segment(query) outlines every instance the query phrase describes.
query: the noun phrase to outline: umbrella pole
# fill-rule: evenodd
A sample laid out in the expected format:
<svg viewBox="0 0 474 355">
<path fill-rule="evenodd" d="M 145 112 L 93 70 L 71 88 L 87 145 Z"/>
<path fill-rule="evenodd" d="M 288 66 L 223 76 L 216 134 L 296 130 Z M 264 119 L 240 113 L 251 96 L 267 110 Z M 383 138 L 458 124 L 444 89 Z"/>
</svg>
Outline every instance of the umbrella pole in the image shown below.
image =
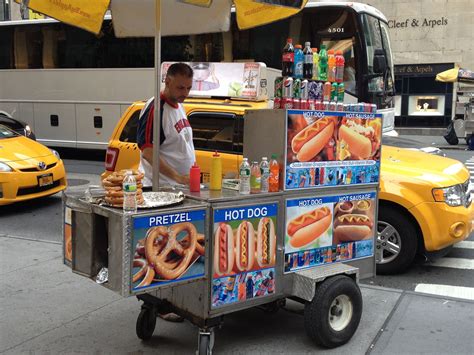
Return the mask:
<svg viewBox="0 0 474 355">
<path fill-rule="evenodd" d="M 158 191 L 159 185 L 159 178 L 160 164 L 159 160 L 160 152 L 160 140 L 159 136 L 161 121 L 159 118 L 160 110 L 160 96 L 161 74 L 161 0 L 155 0 L 156 13 L 154 45 L 154 59 L 155 63 L 154 65 L 155 69 L 154 73 L 155 85 L 154 98 L 155 96 L 154 105 L 154 120 L 153 125 L 154 129 L 153 134 L 153 164 L 152 169 L 153 173 L 152 182 L 152 187 L 153 191 Z"/>
</svg>

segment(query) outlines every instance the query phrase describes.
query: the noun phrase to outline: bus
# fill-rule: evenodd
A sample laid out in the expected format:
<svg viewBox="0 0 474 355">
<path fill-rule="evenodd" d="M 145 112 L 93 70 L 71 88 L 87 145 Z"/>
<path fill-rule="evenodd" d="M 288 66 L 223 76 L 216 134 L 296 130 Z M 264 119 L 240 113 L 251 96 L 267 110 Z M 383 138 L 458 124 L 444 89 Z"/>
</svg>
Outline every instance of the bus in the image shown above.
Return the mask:
<svg viewBox="0 0 474 355">
<path fill-rule="evenodd" d="M 108 141 L 119 119 L 130 103 L 152 97 L 154 90 L 154 38 L 119 38 L 115 37 L 110 14 L 106 16 L 99 36 L 51 19 L 0 22 L 0 110 L 6 111 L 14 117 L 28 122 L 36 134 L 37 140 L 48 146 L 96 149 L 106 149 Z M 234 15 L 228 32 L 162 38 L 161 61 L 212 62 L 252 61 L 263 62 L 270 68 L 281 69 L 281 54 L 287 38 L 292 38 L 294 43 L 310 42 L 312 47 L 318 48 L 324 43 L 328 49 L 342 50 L 345 58 L 344 80 L 346 89 L 345 101 L 375 103 L 384 117 L 384 133 L 394 132 L 394 85 L 392 56 L 386 16 L 373 7 L 361 3 L 321 2 L 309 2 L 303 10 L 292 17 L 248 30 L 239 30 Z"/>
</svg>

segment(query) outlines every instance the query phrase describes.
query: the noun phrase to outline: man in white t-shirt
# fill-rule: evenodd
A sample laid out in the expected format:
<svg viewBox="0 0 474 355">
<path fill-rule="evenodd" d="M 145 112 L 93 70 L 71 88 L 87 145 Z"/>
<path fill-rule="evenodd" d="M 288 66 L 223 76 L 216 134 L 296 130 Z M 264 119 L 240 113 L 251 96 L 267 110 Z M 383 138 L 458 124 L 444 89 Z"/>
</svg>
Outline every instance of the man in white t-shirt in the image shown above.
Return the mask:
<svg viewBox="0 0 474 355">
<path fill-rule="evenodd" d="M 195 155 L 192 130 L 182 104 L 189 94 L 193 84 L 193 71 L 190 66 L 184 63 L 174 63 L 168 69 L 165 80 L 165 90 L 161 93 L 160 118 L 161 122 L 160 137 L 160 185 L 175 185 L 180 184 L 185 185 L 189 184 L 189 171 L 195 160 Z M 137 143 L 141 151 L 139 170 L 144 173 L 143 183 L 145 187 L 152 185 L 153 137 L 154 98 L 150 98 L 141 112 L 137 132 Z"/>
</svg>

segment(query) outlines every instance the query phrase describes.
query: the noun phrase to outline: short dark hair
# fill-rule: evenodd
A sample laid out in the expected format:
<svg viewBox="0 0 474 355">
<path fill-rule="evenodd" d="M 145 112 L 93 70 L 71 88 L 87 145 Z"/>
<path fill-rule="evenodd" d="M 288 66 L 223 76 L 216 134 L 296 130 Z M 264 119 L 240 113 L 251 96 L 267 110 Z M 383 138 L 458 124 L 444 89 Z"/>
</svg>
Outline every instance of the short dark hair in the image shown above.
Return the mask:
<svg viewBox="0 0 474 355">
<path fill-rule="evenodd" d="M 167 71 L 167 76 L 172 76 L 180 75 L 184 76 L 188 78 L 192 78 L 193 76 L 193 70 L 188 64 L 180 62 L 179 63 L 175 63 L 170 66 Z"/>
</svg>

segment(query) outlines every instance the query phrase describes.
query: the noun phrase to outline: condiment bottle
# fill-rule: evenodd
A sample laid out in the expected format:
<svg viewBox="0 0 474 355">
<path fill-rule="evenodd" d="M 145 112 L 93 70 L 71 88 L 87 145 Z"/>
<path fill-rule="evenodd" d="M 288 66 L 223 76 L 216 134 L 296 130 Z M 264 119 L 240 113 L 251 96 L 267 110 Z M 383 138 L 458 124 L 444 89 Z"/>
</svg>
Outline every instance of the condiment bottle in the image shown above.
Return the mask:
<svg viewBox="0 0 474 355">
<path fill-rule="evenodd" d="M 221 157 L 218 153 L 216 150 L 212 157 L 210 175 L 210 190 L 221 190 L 222 188 L 222 164 Z"/>
<path fill-rule="evenodd" d="M 190 191 L 193 192 L 200 192 L 200 172 L 201 174 L 200 168 L 197 164 L 196 161 L 190 169 L 190 175 L 189 173 L 190 179 Z"/>
</svg>

